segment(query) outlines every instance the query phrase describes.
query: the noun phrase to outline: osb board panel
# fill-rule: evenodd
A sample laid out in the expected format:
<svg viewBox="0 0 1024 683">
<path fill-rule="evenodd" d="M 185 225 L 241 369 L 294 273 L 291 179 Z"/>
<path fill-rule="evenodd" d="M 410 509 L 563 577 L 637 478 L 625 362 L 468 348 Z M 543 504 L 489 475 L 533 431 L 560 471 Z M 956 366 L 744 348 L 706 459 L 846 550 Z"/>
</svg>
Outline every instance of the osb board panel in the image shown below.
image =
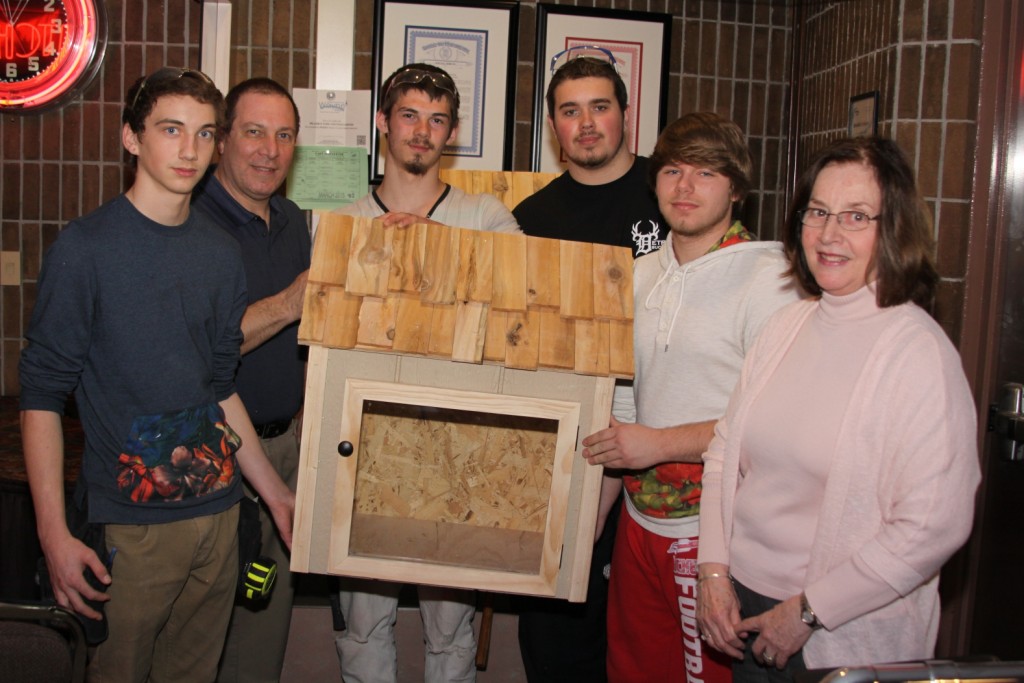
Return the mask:
<svg viewBox="0 0 1024 683">
<path fill-rule="evenodd" d="M 366 218 L 324 214 L 320 219 L 298 339 L 305 344 L 447 358 L 459 362 L 495 362 L 522 369 L 546 368 L 584 374 L 630 378 L 632 374 L 632 348 L 609 348 L 632 329 L 632 256 L 627 248 L 590 245 L 510 234 L 482 232 L 424 224 L 392 229 Z M 569 321 L 625 325 L 616 335 L 598 335 L 588 340 L 587 355 L 562 352 L 581 340 L 566 337 L 570 326 L 547 323 L 530 327 L 528 340 L 514 331 L 541 314 Z M 468 303 L 479 304 L 468 317 L 457 310 Z M 560 349 L 540 359 L 541 349 Z"/>
<path fill-rule="evenodd" d="M 611 378 L 505 369 L 502 375 L 502 391 L 515 395 L 528 395 L 544 398 L 580 397 L 580 426 L 571 476 L 573 494 L 567 498 L 566 519 L 578 519 L 573 533 L 567 533 L 562 555 L 563 571 L 559 572 L 556 595 L 575 601 L 584 601 L 586 597 L 600 491 L 603 475 L 603 468 L 588 465 L 582 456 L 582 438 L 608 426 L 615 381 Z"/>
<path fill-rule="evenodd" d="M 513 370 L 499 366 L 458 364 L 427 358 L 317 348 L 310 348 L 310 370 L 307 382 L 306 418 L 302 443 L 292 566 L 296 571 L 336 574 L 525 594 L 555 596 L 579 601 L 585 598 L 602 468 L 588 466 L 581 456 L 581 438 L 605 426 L 610 412 L 612 379 L 560 373 Z M 347 480 L 354 489 L 356 462 L 338 455 L 338 443 L 341 439 L 344 387 L 348 378 L 377 380 L 426 387 L 450 388 L 579 403 L 579 430 L 570 438 L 565 488 L 559 491 L 555 503 L 565 524 L 560 546 L 551 548 L 555 561 L 542 575 L 464 567 L 454 568 L 425 562 L 374 559 L 351 554 L 332 570 L 330 558 L 332 544 L 350 545 L 350 526 L 341 528 L 331 523 L 337 510 L 346 510 L 351 521 L 352 497 L 346 504 L 337 482 Z M 466 524 L 463 529 L 487 529 Z"/>
<path fill-rule="evenodd" d="M 552 420 L 373 401 L 365 406 L 361 425 L 354 512 L 369 515 L 524 531 L 544 532 L 558 424 Z"/>
<path fill-rule="evenodd" d="M 408 516 L 416 507 L 421 521 L 482 527 L 465 521 L 473 518 L 465 512 L 499 506 L 486 512 L 485 527 L 518 532 L 522 517 L 536 515 L 543 519 L 541 555 L 530 560 L 549 595 L 555 592 L 566 525 L 566 515 L 579 423 L 579 406 L 577 402 L 399 383 L 348 379 L 343 384 L 340 440 L 356 445 L 352 453 L 338 470 L 331 536 L 328 570 L 345 574 L 347 559 L 353 555 L 350 545 L 353 521 L 358 514 L 385 513 L 395 518 Z M 433 494 L 452 489 L 444 483 L 463 474 L 456 466 L 471 466 L 464 474 L 467 481 L 482 474 L 474 465 L 487 454 L 458 454 L 459 448 L 446 447 L 423 452 L 428 446 L 419 440 L 425 428 L 446 429 L 454 422 L 468 422 L 484 423 L 506 443 L 517 436 L 536 443 L 536 435 L 503 432 L 501 425 L 529 426 L 528 432 L 549 429 L 538 422 L 554 423 L 555 440 L 546 451 L 535 449 L 527 456 L 535 468 L 546 456 L 551 469 L 547 501 L 537 499 L 521 508 L 508 499 L 502 504 L 496 487 L 466 486 L 449 499 L 450 506 L 434 504 Z M 383 445 L 378 435 L 394 438 L 398 451 L 408 448 L 418 451 L 413 456 L 392 452 L 385 462 L 364 447 Z M 369 420 L 376 429 L 364 435 L 368 412 L 390 416 L 431 417 L 431 425 L 417 425 L 415 419 L 398 423 Z M 523 475 L 515 469 L 504 468 L 505 480 L 492 482 L 499 487 L 511 488 Z M 379 476 L 385 468 L 387 477 L 406 479 L 402 491 L 380 485 Z M 369 468 L 376 466 L 369 488 L 359 486 Z M 421 481 L 432 476 L 441 477 L 444 482 Z M 359 497 L 364 496 L 368 504 L 360 506 Z M 435 433 L 434 438 L 444 442 L 443 436 Z M 406 463 L 393 462 L 403 456 Z M 415 573 L 408 579 L 418 580 Z"/>
<path fill-rule="evenodd" d="M 492 528 L 488 529 L 458 524 L 402 519 L 392 517 L 362 514 L 357 512 L 354 516 L 350 540 L 350 553 L 356 556 L 386 560 L 402 560 L 419 563 L 426 562 L 438 565 L 528 574 L 538 574 L 540 566 L 543 540 L 543 533 Z"/>
</svg>

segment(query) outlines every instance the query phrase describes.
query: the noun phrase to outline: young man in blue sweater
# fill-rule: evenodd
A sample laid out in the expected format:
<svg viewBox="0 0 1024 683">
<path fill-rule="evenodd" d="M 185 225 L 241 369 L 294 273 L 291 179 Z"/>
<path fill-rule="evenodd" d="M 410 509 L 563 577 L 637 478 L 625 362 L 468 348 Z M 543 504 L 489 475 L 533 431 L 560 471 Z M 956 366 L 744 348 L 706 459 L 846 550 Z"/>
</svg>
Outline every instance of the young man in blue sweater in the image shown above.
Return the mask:
<svg viewBox="0 0 1024 683">
<path fill-rule="evenodd" d="M 246 298 L 245 276 L 236 242 L 189 208 L 190 194 L 211 161 L 223 97 L 201 71 L 165 67 L 132 85 L 123 115 L 122 142 L 136 162 L 136 179 L 128 191 L 66 227 L 46 256 L 40 276 L 38 296 L 20 365 L 22 428 L 27 471 L 37 517 L 37 528 L 57 602 L 90 619 L 101 615 L 84 600 L 103 601 L 110 636 L 96 650 L 89 664 L 89 681 L 214 680 L 236 586 L 238 503 L 243 473 L 267 502 L 284 537 L 289 541 L 294 498 L 267 461 L 234 384 Z M 87 506 L 89 522 L 104 524 L 106 552 L 101 556 L 71 535 L 65 517 L 61 414 L 67 395 L 73 390 L 87 440 L 75 503 Z M 105 594 L 89 585 L 84 574 L 91 571 L 106 588 Z"/>
</svg>

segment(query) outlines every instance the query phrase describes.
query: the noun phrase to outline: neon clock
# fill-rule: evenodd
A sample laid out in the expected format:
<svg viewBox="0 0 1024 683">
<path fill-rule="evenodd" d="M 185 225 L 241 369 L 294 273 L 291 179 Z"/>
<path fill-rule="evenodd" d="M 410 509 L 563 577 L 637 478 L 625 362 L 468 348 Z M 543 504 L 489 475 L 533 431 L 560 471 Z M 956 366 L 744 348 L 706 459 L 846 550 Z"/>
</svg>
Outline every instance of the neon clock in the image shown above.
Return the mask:
<svg viewBox="0 0 1024 683">
<path fill-rule="evenodd" d="M 64 104 L 84 89 L 95 75 L 101 65 L 106 43 L 106 18 L 102 0 L 0 0 L 0 109 L 3 113 L 34 112 Z"/>
</svg>

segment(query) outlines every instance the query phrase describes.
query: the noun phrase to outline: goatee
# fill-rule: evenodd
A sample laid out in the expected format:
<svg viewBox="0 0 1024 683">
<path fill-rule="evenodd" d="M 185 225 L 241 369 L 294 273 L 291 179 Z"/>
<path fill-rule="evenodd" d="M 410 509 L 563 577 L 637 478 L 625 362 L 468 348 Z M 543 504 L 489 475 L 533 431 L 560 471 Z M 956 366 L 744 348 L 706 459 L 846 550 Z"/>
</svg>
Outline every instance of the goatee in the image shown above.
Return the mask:
<svg viewBox="0 0 1024 683">
<path fill-rule="evenodd" d="M 591 169 L 599 168 L 605 165 L 611 157 L 611 155 L 604 154 L 606 155 L 588 157 L 570 156 L 569 159 L 579 167 Z"/>
<path fill-rule="evenodd" d="M 426 175 L 427 167 L 423 162 L 422 157 L 416 156 L 411 160 L 403 161 L 402 164 L 406 172 L 414 175 L 421 176 Z"/>
</svg>

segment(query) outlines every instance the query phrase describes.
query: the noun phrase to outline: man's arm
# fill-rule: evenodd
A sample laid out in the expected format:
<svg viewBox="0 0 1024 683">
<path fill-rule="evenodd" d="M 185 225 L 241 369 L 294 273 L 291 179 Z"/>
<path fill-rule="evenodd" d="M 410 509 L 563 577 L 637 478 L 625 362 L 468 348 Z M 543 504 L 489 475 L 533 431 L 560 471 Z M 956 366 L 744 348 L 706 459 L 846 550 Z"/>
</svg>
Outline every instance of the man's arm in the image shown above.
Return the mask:
<svg viewBox="0 0 1024 683">
<path fill-rule="evenodd" d="M 495 195 L 483 194 L 486 199 L 482 205 L 482 213 L 479 224 L 473 227 L 487 231 L 517 234 L 523 233 L 514 215 L 508 209 Z"/>
<path fill-rule="evenodd" d="M 614 474 L 610 474 L 606 471 L 603 477 L 599 500 L 599 506 L 594 541 L 596 543 L 602 535 L 608 517 L 614 505 L 618 499 L 619 494 L 622 489 L 622 482 L 621 477 Z"/>
<path fill-rule="evenodd" d="M 587 437 L 582 441 L 585 448 L 583 454 L 590 464 L 616 469 L 641 470 L 663 463 L 674 462 L 701 463 L 701 456 L 713 437 L 716 420 L 684 424 L 660 429 L 637 424 L 621 423 L 613 417 L 610 426 Z"/>
<path fill-rule="evenodd" d="M 279 293 L 254 302 L 247 307 L 240 323 L 244 339 L 241 346 L 241 353 L 246 354 L 259 346 L 275 335 L 286 326 L 297 320 L 301 317 L 308 270 L 299 274 L 291 284 Z"/>
<path fill-rule="evenodd" d="M 227 422 L 242 440 L 242 445 L 236 454 L 243 475 L 268 507 L 285 545 L 290 549 L 292 538 L 292 526 L 295 503 L 295 496 L 274 469 L 264 453 L 247 412 L 240 398 L 236 393 L 221 401 L 220 405 L 224 411 Z"/>
<path fill-rule="evenodd" d="M 49 571 L 57 604 L 90 618 L 99 619 L 103 616 L 86 605 L 84 599 L 106 601 L 110 596 L 89 586 L 82 573 L 87 566 L 102 583 L 109 585 L 111 578 L 104 564 L 94 551 L 72 536 L 67 526 L 65 509 L 63 467 L 64 460 L 63 439 L 60 417 L 57 413 L 43 410 L 26 410 L 21 412 L 21 427 L 26 468 L 37 521 L 37 532 Z"/>
</svg>

